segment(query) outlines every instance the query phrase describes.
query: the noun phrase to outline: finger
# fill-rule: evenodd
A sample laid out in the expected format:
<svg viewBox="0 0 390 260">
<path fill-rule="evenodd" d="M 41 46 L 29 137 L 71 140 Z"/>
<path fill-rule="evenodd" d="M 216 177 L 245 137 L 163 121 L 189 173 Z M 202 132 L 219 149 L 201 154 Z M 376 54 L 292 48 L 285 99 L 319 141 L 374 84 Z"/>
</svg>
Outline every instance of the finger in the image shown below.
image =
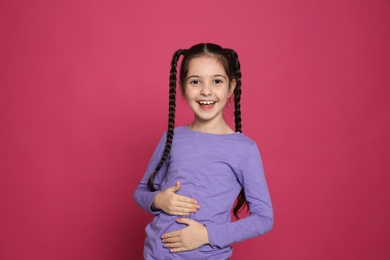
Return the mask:
<svg viewBox="0 0 390 260">
<path fill-rule="evenodd" d="M 192 211 L 186 210 L 188 211 L 184 210 L 178 210 L 171 213 L 173 214 L 170 215 L 177 216 L 182 216 L 184 217 L 189 215 L 191 213 L 196 211 Z"/>
<path fill-rule="evenodd" d="M 177 200 L 181 202 L 193 204 L 198 204 L 198 202 L 196 200 L 186 196 L 178 195 L 177 196 Z"/>
<path fill-rule="evenodd" d="M 183 202 L 175 202 L 173 206 L 172 204 L 172 209 L 173 211 L 186 212 L 195 212 L 196 210 L 200 209 L 200 206 L 196 204 L 192 204 Z M 193 211 L 194 209 L 195 211 Z"/>
<path fill-rule="evenodd" d="M 176 207 L 183 208 L 181 209 L 194 210 L 192 209 L 196 210 L 200 209 L 200 206 L 197 204 L 190 203 L 186 202 L 179 202 L 181 203 L 177 203 Z"/>
<path fill-rule="evenodd" d="M 200 206 L 197 201 L 191 198 L 179 195 L 176 194 L 176 206 L 179 206 L 184 208 L 193 209 L 200 209 Z"/>
<path fill-rule="evenodd" d="M 194 213 L 198 210 L 196 209 L 180 208 L 176 209 L 175 209 L 174 213 L 171 215 L 175 215 L 181 217 L 185 217 L 191 214 L 192 213 Z"/>
<path fill-rule="evenodd" d="M 176 249 L 184 246 L 183 245 L 183 244 L 179 242 L 175 243 L 165 243 L 162 245 L 166 248 L 169 248 Z"/>
<path fill-rule="evenodd" d="M 172 232 L 166 233 L 161 236 L 162 239 L 172 238 L 174 237 L 178 237 L 180 235 L 179 231 L 174 231 Z"/>
<path fill-rule="evenodd" d="M 171 191 L 176 193 L 181 187 L 181 185 L 180 181 L 177 181 L 176 184 L 171 187 Z"/>
<path fill-rule="evenodd" d="M 181 188 L 181 184 L 180 181 L 177 181 L 176 184 L 175 189 L 176 187 L 175 192 L 176 192 Z"/>
<path fill-rule="evenodd" d="M 179 205 L 175 205 L 177 206 L 172 206 L 170 209 L 170 214 L 173 215 L 177 215 L 179 216 L 184 215 L 188 215 L 189 213 L 196 212 L 196 210 L 190 208 L 186 208 Z"/>
<path fill-rule="evenodd" d="M 162 243 L 167 244 L 177 243 L 181 242 L 181 237 L 179 236 L 174 237 L 164 238 L 160 241 L 162 241 Z"/>
<path fill-rule="evenodd" d="M 186 216 L 197 211 L 197 209 L 196 208 L 192 208 L 184 207 L 179 205 L 175 205 L 175 206 L 168 207 L 166 212 L 171 215 L 176 216 Z"/>
<path fill-rule="evenodd" d="M 179 190 L 181 186 L 180 181 L 177 181 L 176 184 L 166 189 L 169 191 L 174 192 L 175 192 L 175 193 Z"/>
</svg>

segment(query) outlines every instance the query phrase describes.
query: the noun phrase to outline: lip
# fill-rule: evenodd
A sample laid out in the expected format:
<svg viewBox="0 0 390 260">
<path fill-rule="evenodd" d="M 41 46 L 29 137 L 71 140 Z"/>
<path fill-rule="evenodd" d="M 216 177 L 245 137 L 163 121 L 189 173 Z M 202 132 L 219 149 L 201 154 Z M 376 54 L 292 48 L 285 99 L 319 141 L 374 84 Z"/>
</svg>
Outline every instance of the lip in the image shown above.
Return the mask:
<svg viewBox="0 0 390 260">
<path fill-rule="evenodd" d="M 209 111 L 213 109 L 216 103 L 216 101 L 212 100 L 200 100 L 196 101 L 198 104 L 200 109 L 204 111 Z"/>
<path fill-rule="evenodd" d="M 209 104 L 207 103 L 214 104 L 218 101 L 212 100 L 197 100 L 196 102 L 200 104 L 202 103 Z"/>
</svg>

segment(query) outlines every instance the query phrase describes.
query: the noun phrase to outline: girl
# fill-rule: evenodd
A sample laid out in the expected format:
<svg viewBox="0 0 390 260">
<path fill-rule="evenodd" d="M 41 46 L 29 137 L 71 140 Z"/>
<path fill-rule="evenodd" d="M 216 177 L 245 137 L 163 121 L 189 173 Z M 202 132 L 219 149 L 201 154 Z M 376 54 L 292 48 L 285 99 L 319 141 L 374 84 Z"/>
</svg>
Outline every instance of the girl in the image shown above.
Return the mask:
<svg viewBox="0 0 390 260">
<path fill-rule="evenodd" d="M 187 50 L 177 50 L 172 59 L 170 75 L 169 116 L 168 132 L 164 133 L 150 161 L 145 174 L 134 193 L 134 198 L 138 205 L 155 216 L 146 229 L 146 237 L 144 251 L 144 259 L 219 259 L 227 259 L 233 254 L 230 244 L 264 234 L 273 227 L 273 211 L 260 157 L 256 143 L 241 133 L 241 112 L 240 108 L 241 82 L 240 64 L 236 52 L 230 49 L 224 49 L 217 45 L 208 43 L 196 45 Z M 176 67 L 180 56 L 183 56 L 180 67 L 179 82 L 181 92 L 194 114 L 194 120 L 189 125 L 174 128 L 176 96 Z M 223 117 L 223 109 L 232 96 L 234 97 L 235 113 L 235 132 L 228 126 Z M 251 215 L 243 219 L 238 219 L 238 212 L 247 205 Z M 238 220 L 231 222 L 231 210 L 237 197 L 237 202 L 233 212 Z"/>
</svg>

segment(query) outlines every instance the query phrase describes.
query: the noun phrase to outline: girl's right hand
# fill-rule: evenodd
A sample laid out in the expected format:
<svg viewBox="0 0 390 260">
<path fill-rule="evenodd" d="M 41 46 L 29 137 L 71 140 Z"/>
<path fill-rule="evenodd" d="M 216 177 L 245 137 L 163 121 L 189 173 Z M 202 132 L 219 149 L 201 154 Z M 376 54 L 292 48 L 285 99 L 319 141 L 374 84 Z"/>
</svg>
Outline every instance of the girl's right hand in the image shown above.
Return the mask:
<svg viewBox="0 0 390 260">
<path fill-rule="evenodd" d="M 170 187 L 165 190 L 160 192 L 156 195 L 154 200 L 152 204 L 152 210 L 161 210 L 168 214 L 172 215 L 181 216 L 186 216 L 192 213 L 197 211 L 200 207 L 197 203 L 197 201 L 191 198 L 184 196 L 176 194 L 176 193 L 181 187 L 180 181 L 176 181 L 176 185 Z"/>
</svg>

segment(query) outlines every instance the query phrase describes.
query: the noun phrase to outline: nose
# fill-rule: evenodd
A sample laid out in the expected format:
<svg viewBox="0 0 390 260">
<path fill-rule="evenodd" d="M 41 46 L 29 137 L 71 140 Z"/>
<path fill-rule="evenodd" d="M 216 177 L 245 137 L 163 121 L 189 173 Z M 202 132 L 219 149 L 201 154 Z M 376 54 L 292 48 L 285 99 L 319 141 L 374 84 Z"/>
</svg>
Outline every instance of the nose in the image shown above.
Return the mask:
<svg viewBox="0 0 390 260">
<path fill-rule="evenodd" d="M 212 93 L 211 86 L 207 83 L 205 83 L 202 87 L 200 94 L 206 96 L 213 94 Z"/>
</svg>

